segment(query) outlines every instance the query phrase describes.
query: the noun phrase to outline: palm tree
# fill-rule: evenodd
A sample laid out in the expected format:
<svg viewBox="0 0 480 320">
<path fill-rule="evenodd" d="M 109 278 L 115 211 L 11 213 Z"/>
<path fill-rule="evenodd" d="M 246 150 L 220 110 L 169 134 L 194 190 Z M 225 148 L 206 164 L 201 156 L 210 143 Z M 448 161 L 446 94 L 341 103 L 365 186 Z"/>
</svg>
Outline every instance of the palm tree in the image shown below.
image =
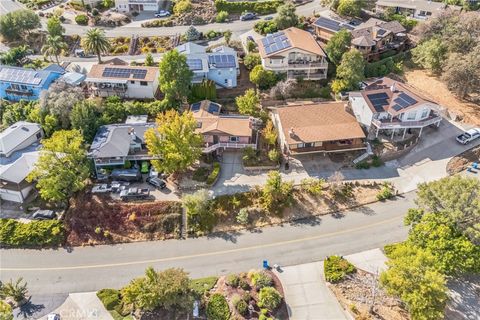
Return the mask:
<svg viewBox="0 0 480 320">
<path fill-rule="evenodd" d="M 27 285 L 27 283 L 22 279 L 24 278 L 20 278 L 15 281 L 15 283 L 11 278 L 8 283 L 2 284 L 1 288 L 0 289 L 0 298 L 4 299 L 8 297 L 13 298 L 15 302 L 22 302 L 25 298 L 28 292 Z"/>
<path fill-rule="evenodd" d="M 104 31 L 100 29 L 96 28 L 91 28 L 93 29 L 88 30 L 85 36 L 82 40 L 82 47 L 87 51 L 96 53 L 98 58 L 98 62 L 101 63 L 101 53 L 105 53 L 109 51 L 110 47 L 110 43 L 106 37 Z"/>
<path fill-rule="evenodd" d="M 54 36 L 47 36 L 47 37 L 45 45 L 41 48 L 42 53 L 46 56 L 54 56 L 58 65 L 59 61 L 59 55 L 63 52 L 61 51 L 66 50 L 68 49 L 68 45 L 64 42 L 62 36 L 58 35 Z"/>
</svg>

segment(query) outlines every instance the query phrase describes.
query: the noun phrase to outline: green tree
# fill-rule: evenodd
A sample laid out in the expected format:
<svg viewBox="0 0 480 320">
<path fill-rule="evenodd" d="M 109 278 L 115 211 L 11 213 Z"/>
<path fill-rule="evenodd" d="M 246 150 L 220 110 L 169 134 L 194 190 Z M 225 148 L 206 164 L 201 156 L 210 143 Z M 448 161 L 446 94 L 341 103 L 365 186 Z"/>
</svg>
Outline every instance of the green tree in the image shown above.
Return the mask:
<svg viewBox="0 0 480 320">
<path fill-rule="evenodd" d="M 258 305 L 263 308 L 266 308 L 271 311 L 275 310 L 280 304 L 282 299 L 282 297 L 278 291 L 275 288 L 271 287 L 265 287 L 259 290 L 258 298 L 259 296 Z"/>
<path fill-rule="evenodd" d="M 97 55 L 99 65 L 101 62 L 101 53 L 106 53 L 110 50 L 111 45 L 109 41 L 106 37 L 104 31 L 98 28 L 93 28 L 88 30 L 84 38 L 82 38 L 81 43 L 82 46 L 86 51 L 95 53 Z"/>
<path fill-rule="evenodd" d="M 261 64 L 261 58 L 259 54 L 257 53 L 248 53 L 245 57 L 243 62 L 244 62 L 245 67 L 249 70 L 251 70 L 256 66 Z M 252 43 L 251 40 L 250 43 Z"/>
<path fill-rule="evenodd" d="M 5 52 L 0 54 L 0 64 L 15 66 L 21 66 L 21 60 L 29 54 L 31 53 L 31 51 L 27 45 L 23 45 L 16 47 L 12 48 Z"/>
<path fill-rule="evenodd" d="M 11 278 L 10 281 L 6 283 L 3 283 L 0 288 L 0 297 L 3 298 L 12 298 L 16 303 L 23 301 L 26 297 L 28 293 L 27 284 L 23 279 L 24 278 L 19 278 L 15 281 L 14 282 Z"/>
<path fill-rule="evenodd" d="M 244 95 L 236 97 L 235 102 L 238 108 L 239 113 L 244 115 L 257 116 L 259 115 L 260 111 L 259 107 L 260 105 L 260 100 L 255 90 L 256 89 L 249 89 L 245 91 Z"/>
<path fill-rule="evenodd" d="M 230 320 L 230 312 L 229 305 L 227 301 L 223 295 L 219 293 L 214 293 L 209 299 L 206 311 L 208 319 L 215 320 Z"/>
<path fill-rule="evenodd" d="M 70 117 L 71 125 L 73 129 L 77 129 L 83 134 L 84 141 L 88 142 L 92 141 L 100 124 L 99 118 L 99 114 L 95 105 L 93 102 L 86 100 L 78 103 L 73 107 Z"/>
<path fill-rule="evenodd" d="M 160 89 L 164 95 L 163 102 L 165 107 L 174 107 L 179 105 L 188 95 L 190 91 L 190 85 L 193 75 L 187 64 L 185 55 L 181 54 L 176 50 L 172 50 L 165 54 L 160 62 L 160 78 L 159 76 Z"/>
<path fill-rule="evenodd" d="M 187 42 L 199 40 L 201 35 L 200 33 L 192 24 L 187 30 L 184 35 L 185 39 Z"/>
<path fill-rule="evenodd" d="M 125 304 L 133 306 L 134 309 L 145 311 L 150 311 L 158 307 L 164 308 L 168 310 L 174 309 L 179 310 L 184 310 L 191 306 L 192 301 L 192 297 L 189 285 L 190 281 L 187 273 L 182 269 L 171 268 L 157 273 L 151 266 L 145 270 L 145 276 L 132 280 L 129 285 L 122 289 L 122 300 Z"/>
<path fill-rule="evenodd" d="M 445 64 L 442 75 L 442 79 L 446 84 L 450 90 L 452 90 L 459 98 L 464 99 L 470 94 L 480 94 L 480 73 L 477 71 L 480 70 L 480 42 L 479 45 L 473 49 L 470 53 L 466 54 L 456 53 L 451 54 Z"/>
<path fill-rule="evenodd" d="M 447 299 L 447 292 L 445 276 L 436 269 L 436 258 L 429 252 L 410 245 L 398 245 L 389 255 L 390 260 L 387 262 L 388 270 L 382 273 L 380 277 L 380 282 L 382 286 L 386 288 L 387 292 L 400 298 L 405 304 L 413 320 L 434 320 L 443 318 Z"/>
<path fill-rule="evenodd" d="M 59 55 L 61 55 L 64 51 L 68 49 L 68 45 L 63 41 L 63 37 L 58 35 L 54 36 L 48 35 L 46 41 L 46 42 L 42 47 L 41 52 L 46 56 L 54 56 L 57 63 L 58 65 L 59 63 Z"/>
<path fill-rule="evenodd" d="M 217 23 L 222 23 L 226 22 L 229 16 L 229 13 L 226 11 L 219 11 L 217 14 L 216 19 L 215 19 Z"/>
<path fill-rule="evenodd" d="M 44 131 L 46 136 L 49 137 L 58 129 L 59 129 L 59 123 L 58 119 L 55 115 L 51 114 L 47 114 L 42 120 L 41 122 L 42 128 Z"/>
<path fill-rule="evenodd" d="M 269 146 L 275 146 L 276 143 L 278 138 L 277 130 L 275 128 L 272 121 L 270 120 L 268 120 L 265 127 L 262 131 L 262 134 L 265 140 Z"/>
<path fill-rule="evenodd" d="M 24 39 L 27 32 L 27 35 L 30 31 L 41 27 L 40 19 L 38 15 L 33 11 L 24 9 L 26 10 L 19 10 L 8 13 L 4 15 L 0 15 L 0 35 L 7 41 L 14 41 L 20 39 Z"/>
<path fill-rule="evenodd" d="M 154 60 L 152 55 L 149 51 L 149 54 L 148 52 L 145 58 L 145 62 L 144 65 L 147 66 L 153 66 L 154 64 Z"/>
<path fill-rule="evenodd" d="M 337 9 L 337 13 L 343 16 L 354 17 L 359 17 L 361 13 L 361 9 L 365 6 L 365 2 L 362 0 L 339 0 L 339 3 Z"/>
<path fill-rule="evenodd" d="M 249 75 L 250 81 L 256 85 L 261 89 L 268 89 L 275 85 L 275 84 L 277 80 L 276 76 L 274 72 L 269 70 L 265 70 L 261 65 L 256 65 L 252 70 Z"/>
<path fill-rule="evenodd" d="M 278 14 L 275 20 L 277 26 L 279 30 L 287 29 L 288 28 L 293 27 L 297 27 L 299 23 L 299 19 L 296 13 L 296 9 L 295 5 L 291 2 L 288 2 L 283 5 L 279 6 L 277 9 L 277 14 Z"/>
<path fill-rule="evenodd" d="M 443 62 L 446 58 L 447 52 L 447 48 L 441 39 L 437 38 L 433 38 L 424 42 L 423 42 L 413 49 L 412 50 L 412 60 L 416 63 L 420 65 L 424 68 L 428 69 L 437 74 L 441 72 Z"/>
<path fill-rule="evenodd" d="M 283 210 L 286 206 L 290 205 L 292 198 L 293 182 L 283 182 L 280 173 L 277 171 L 269 171 L 268 174 L 267 180 L 261 191 L 261 199 L 263 208 L 267 211 L 273 213 L 277 214 L 281 214 Z"/>
<path fill-rule="evenodd" d="M 89 174 L 89 168 L 85 150 L 83 147 L 83 139 L 79 130 L 61 130 L 53 133 L 51 137 L 42 141 L 41 155 L 34 168 L 27 178 L 28 181 L 37 181 L 36 186 L 43 200 L 53 202 L 65 202 L 76 192 L 84 188 Z"/>
<path fill-rule="evenodd" d="M 0 301 L 0 320 L 14 320 L 13 313 L 11 306 L 7 303 L 1 300 Z"/>
<path fill-rule="evenodd" d="M 182 204 L 186 211 L 188 218 L 188 223 L 189 227 L 196 230 L 207 231 L 211 231 L 216 221 L 216 218 L 212 209 L 212 204 L 210 196 L 207 189 L 201 189 L 192 194 L 186 194 L 182 199 Z"/>
<path fill-rule="evenodd" d="M 195 132 L 197 127 L 197 123 L 191 112 L 187 112 L 180 114 L 174 110 L 168 110 L 163 114 L 159 114 L 157 118 L 157 128 L 147 130 L 145 137 L 148 150 L 150 155 L 160 158 L 162 160 L 152 160 L 152 164 L 158 172 L 164 172 L 168 174 L 184 170 L 197 161 L 201 154 L 202 136 Z"/>
<path fill-rule="evenodd" d="M 351 50 L 343 54 L 340 64 L 337 69 L 336 78 L 332 84 L 332 90 L 336 93 L 347 90 L 353 90 L 358 89 L 360 83 L 364 78 L 364 70 L 365 64 L 363 56 L 359 51 L 355 49 L 351 49 Z"/>
<path fill-rule="evenodd" d="M 331 62 L 338 66 L 344 53 L 348 51 L 350 46 L 352 36 L 350 32 L 345 29 L 341 29 L 339 32 L 335 33 L 332 37 L 328 42 L 325 48 L 327 55 Z"/>
<path fill-rule="evenodd" d="M 230 43 L 230 41 L 232 36 L 232 32 L 231 30 L 227 30 L 223 32 L 223 34 L 226 44 L 229 45 Z"/>
<path fill-rule="evenodd" d="M 65 29 L 61 24 L 61 22 L 59 17 L 55 15 L 52 16 L 52 17 L 47 20 L 47 31 L 49 35 L 53 37 L 58 36 L 63 36 L 64 31 L 65 33 Z"/>
</svg>

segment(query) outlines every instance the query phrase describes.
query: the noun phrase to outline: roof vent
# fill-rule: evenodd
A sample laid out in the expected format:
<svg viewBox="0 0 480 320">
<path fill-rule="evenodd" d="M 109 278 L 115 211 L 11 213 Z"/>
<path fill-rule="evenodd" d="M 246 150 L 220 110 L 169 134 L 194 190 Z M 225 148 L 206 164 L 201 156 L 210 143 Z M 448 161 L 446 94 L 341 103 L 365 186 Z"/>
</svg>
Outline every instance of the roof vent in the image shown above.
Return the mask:
<svg viewBox="0 0 480 320">
<path fill-rule="evenodd" d="M 291 127 L 289 131 L 289 135 L 292 139 L 295 135 L 295 133 L 293 127 Z"/>
<path fill-rule="evenodd" d="M 393 91 L 393 93 L 397 91 L 396 87 L 396 83 L 395 82 L 391 85 L 390 89 L 392 93 Z"/>
</svg>

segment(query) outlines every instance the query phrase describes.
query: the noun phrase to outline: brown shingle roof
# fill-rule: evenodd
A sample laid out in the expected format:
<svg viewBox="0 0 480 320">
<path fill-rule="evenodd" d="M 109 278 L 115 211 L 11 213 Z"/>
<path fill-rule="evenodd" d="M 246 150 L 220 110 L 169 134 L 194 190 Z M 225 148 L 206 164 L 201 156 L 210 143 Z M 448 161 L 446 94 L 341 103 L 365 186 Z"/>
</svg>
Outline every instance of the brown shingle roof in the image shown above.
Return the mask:
<svg viewBox="0 0 480 320">
<path fill-rule="evenodd" d="M 292 106 L 277 108 L 275 111 L 278 115 L 286 142 L 290 144 L 340 140 L 346 139 L 365 138 L 364 133 L 354 116 L 346 112 L 343 102 L 326 103 Z M 293 135 L 289 134 L 293 128 Z"/>
<path fill-rule="evenodd" d="M 257 43 L 261 57 L 264 58 L 277 55 L 282 52 L 290 50 L 293 48 L 297 48 L 317 55 L 326 56 L 325 52 L 323 50 L 319 44 L 314 38 L 312 34 L 308 32 L 295 27 L 290 27 L 290 28 L 280 31 L 284 33 L 291 45 L 290 47 L 277 51 L 267 54 L 261 39 L 257 40 Z"/>
<path fill-rule="evenodd" d="M 101 65 L 97 64 L 93 65 L 90 71 L 87 76 L 87 78 L 106 79 L 114 79 L 129 80 L 144 81 L 148 81 L 152 82 L 158 77 L 159 69 L 158 67 L 134 66 L 112 65 Z M 107 77 L 103 76 L 103 72 L 107 68 L 139 70 L 148 70 L 144 79 L 133 78 L 131 74 L 128 78 L 111 77 Z"/>
</svg>

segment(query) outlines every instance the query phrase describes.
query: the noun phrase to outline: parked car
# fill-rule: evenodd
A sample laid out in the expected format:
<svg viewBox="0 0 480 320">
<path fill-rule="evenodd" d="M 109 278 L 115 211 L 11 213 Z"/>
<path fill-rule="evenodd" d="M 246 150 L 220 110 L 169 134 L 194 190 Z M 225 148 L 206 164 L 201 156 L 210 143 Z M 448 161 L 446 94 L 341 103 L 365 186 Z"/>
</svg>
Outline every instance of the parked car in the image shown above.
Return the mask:
<svg viewBox="0 0 480 320">
<path fill-rule="evenodd" d="M 97 184 L 92 187 L 92 193 L 107 193 L 112 191 L 112 186 L 109 184 Z"/>
<path fill-rule="evenodd" d="M 123 190 L 127 189 L 130 184 L 129 182 L 126 182 L 112 181 L 111 186 L 111 192 L 116 193 L 118 193 L 122 191 Z"/>
<path fill-rule="evenodd" d="M 50 220 L 57 219 L 57 214 L 52 210 L 38 210 L 32 214 L 32 219 L 39 220 Z"/>
<path fill-rule="evenodd" d="M 138 168 L 134 168 L 132 169 L 117 169 L 113 170 L 110 176 L 111 180 L 122 181 L 126 181 L 131 182 L 136 181 L 140 181 L 142 180 L 142 176 Z"/>
<path fill-rule="evenodd" d="M 252 20 L 256 18 L 256 14 L 251 12 L 246 12 L 246 13 L 240 16 L 240 20 L 243 21 Z"/>
<path fill-rule="evenodd" d="M 167 17 L 171 15 L 171 13 L 167 10 L 161 10 L 157 12 L 154 15 L 156 18 Z"/>
<path fill-rule="evenodd" d="M 480 137 L 480 128 L 474 128 L 467 131 L 456 137 L 457 142 L 461 143 L 461 144 L 465 145 Z"/>
<path fill-rule="evenodd" d="M 120 193 L 120 199 L 124 201 L 135 200 L 143 200 L 147 199 L 150 195 L 150 190 L 147 188 L 130 188 L 126 190 L 122 190 Z"/>
<path fill-rule="evenodd" d="M 148 177 L 146 180 L 146 182 L 155 187 L 159 189 L 163 189 L 167 186 L 166 185 L 165 181 L 157 177 Z"/>
</svg>

